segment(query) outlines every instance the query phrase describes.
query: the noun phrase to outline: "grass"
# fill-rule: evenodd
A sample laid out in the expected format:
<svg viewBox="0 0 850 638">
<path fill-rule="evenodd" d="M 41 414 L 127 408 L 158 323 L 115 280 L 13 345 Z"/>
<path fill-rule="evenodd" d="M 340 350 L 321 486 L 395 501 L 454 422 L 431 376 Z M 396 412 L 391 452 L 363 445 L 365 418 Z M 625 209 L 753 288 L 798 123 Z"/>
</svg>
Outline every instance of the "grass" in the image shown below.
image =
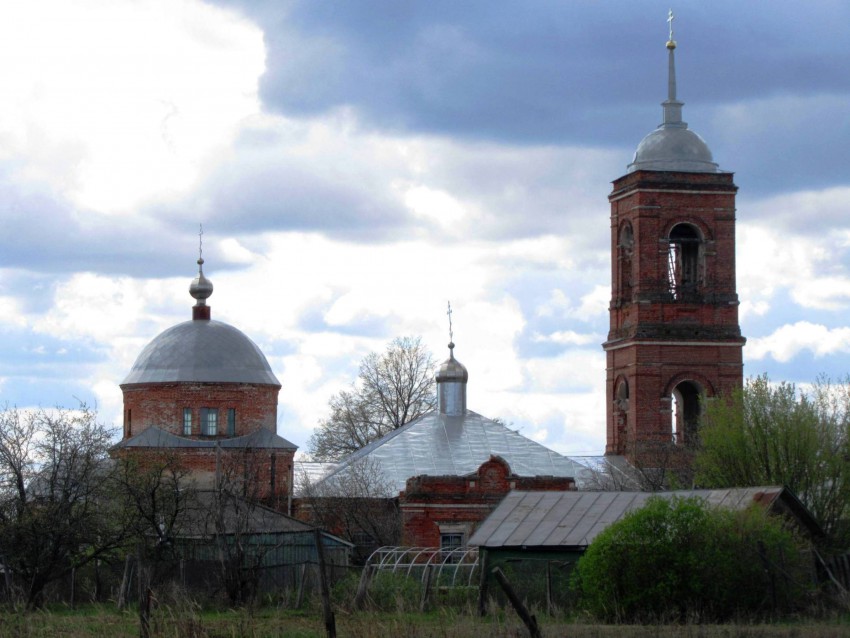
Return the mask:
<svg viewBox="0 0 850 638">
<path fill-rule="evenodd" d="M 273 607 L 232 610 L 201 610 L 196 607 L 178 608 L 158 608 L 152 617 L 151 636 L 158 638 L 262 638 L 270 637 L 323 638 L 325 633 L 320 613 L 277 609 Z M 388 636 L 403 638 L 460 638 L 485 635 L 489 638 L 512 638 L 529 635 L 518 618 L 507 610 L 483 619 L 449 610 L 439 610 L 428 613 L 368 612 L 349 613 L 337 612 L 336 625 L 339 638 L 381 638 Z M 767 625 L 703 625 L 619 626 L 584 624 L 573 621 L 541 618 L 541 627 L 544 637 L 567 636 L 579 638 L 648 638 L 652 637 L 717 638 L 830 638 L 850 635 L 850 622 L 843 620 Z M 140 634 L 136 610 L 120 612 L 111 605 L 86 605 L 73 610 L 60 606 L 30 613 L 11 611 L 0 611 L 0 636 L 15 638 L 54 637 L 68 638 L 113 637 L 136 637 Z"/>
</svg>

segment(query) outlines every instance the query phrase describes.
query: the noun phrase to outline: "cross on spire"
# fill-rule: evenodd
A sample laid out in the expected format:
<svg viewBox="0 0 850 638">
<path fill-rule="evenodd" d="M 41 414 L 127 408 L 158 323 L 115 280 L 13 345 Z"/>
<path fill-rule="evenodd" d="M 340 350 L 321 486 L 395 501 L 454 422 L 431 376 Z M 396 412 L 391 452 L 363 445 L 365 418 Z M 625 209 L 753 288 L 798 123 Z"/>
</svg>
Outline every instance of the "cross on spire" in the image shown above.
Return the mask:
<svg viewBox="0 0 850 638">
<path fill-rule="evenodd" d="M 199 263 L 203 263 L 203 259 L 202 255 L 203 249 L 203 239 L 202 241 L 203 233 L 203 228 L 202 223 L 199 226 Z"/>
<path fill-rule="evenodd" d="M 447 308 L 448 306 L 447 312 L 449 324 L 449 328 L 450 342 L 453 343 L 452 317 L 452 310 L 450 302 L 447 302 Z"/>
<path fill-rule="evenodd" d="M 671 42 L 674 42 L 673 21 L 675 17 L 672 8 L 669 9 L 667 21 L 669 26 L 669 36 L 668 40 Z"/>
</svg>

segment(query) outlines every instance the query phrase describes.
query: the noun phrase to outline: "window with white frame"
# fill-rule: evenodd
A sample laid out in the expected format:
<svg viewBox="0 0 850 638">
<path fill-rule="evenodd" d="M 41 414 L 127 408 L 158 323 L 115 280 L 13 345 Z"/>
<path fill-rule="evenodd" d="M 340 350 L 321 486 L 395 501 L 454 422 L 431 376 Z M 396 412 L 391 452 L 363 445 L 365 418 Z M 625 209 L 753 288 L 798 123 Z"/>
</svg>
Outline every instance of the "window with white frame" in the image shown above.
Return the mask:
<svg viewBox="0 0 850 638">
<path fill-rule="evenodd" d="M 468 531 L 468 526 L 461 524 L 456 524 L 452 523 L 448 524 L 444 523 L 439 525 L 440 533 L 440 547 L 444 562 L 452 563 L 459 561 L 461 557 L 461 552 L 455 551 L 464 547 Z"/>
<path fill-rule="evenodd" d="M 214 408 L 201 408 L 201 433 L 206 436 L 215 436 L 218 431 L 218 409 Z"/>
<path fill-rule="evenodd" d="M 183 436 L 190 436 L 192 433 L 192 412 L 191 408 L 183 408 Z"/>
</svg>

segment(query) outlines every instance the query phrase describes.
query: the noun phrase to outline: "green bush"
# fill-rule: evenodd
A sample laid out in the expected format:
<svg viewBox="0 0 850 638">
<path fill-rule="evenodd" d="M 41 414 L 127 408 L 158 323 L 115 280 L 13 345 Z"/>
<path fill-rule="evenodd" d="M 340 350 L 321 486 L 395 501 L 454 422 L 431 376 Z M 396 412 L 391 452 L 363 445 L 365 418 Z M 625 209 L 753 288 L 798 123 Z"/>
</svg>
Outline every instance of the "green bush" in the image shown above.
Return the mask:
<svg viewBox="0 0 850 638">
<path fill-rule="evenodd" d="M 653 496 L 643 508 L 630 513 L 597 536 L 577 565 L 571 584 L 577 595 L 579 606 L 601 620 L 619 622 L 692 621 L 702 622 L 784 615 L 798 609 L 805 601 L 810 578 L 805 559 L 795 538 L 778 520 L 756 507 L 738 512 L 711 508 L 700 498 L 675 498 L 671 500 Z"/>
</svg>

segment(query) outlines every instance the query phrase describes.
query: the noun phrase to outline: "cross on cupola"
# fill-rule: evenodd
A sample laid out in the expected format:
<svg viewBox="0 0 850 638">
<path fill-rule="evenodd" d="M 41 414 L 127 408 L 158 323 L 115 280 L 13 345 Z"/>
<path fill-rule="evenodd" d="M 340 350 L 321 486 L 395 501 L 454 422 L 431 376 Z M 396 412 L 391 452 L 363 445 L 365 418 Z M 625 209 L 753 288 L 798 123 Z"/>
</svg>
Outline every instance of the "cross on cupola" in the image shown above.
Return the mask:
<svg viewBox="0 0 850 638">
<path fill-rule="evenodd" d="M 198 267 L 198 276 L 194 279 L 190 285 L 189 291 L 191 296 L 196 299 L 196 303 L 193 307 L 193 320 L 209 320 L 211 317 L 210 307 L 206 305 L 206 300 L 210 297 L 213 291 L 213 285 L 211 281 L 204 276 L 203 269 L 204 260 L 203 257 L 203 229 L 201 224 L 199 230 L 199 257 L 197 261 Z"/>
</svg>

